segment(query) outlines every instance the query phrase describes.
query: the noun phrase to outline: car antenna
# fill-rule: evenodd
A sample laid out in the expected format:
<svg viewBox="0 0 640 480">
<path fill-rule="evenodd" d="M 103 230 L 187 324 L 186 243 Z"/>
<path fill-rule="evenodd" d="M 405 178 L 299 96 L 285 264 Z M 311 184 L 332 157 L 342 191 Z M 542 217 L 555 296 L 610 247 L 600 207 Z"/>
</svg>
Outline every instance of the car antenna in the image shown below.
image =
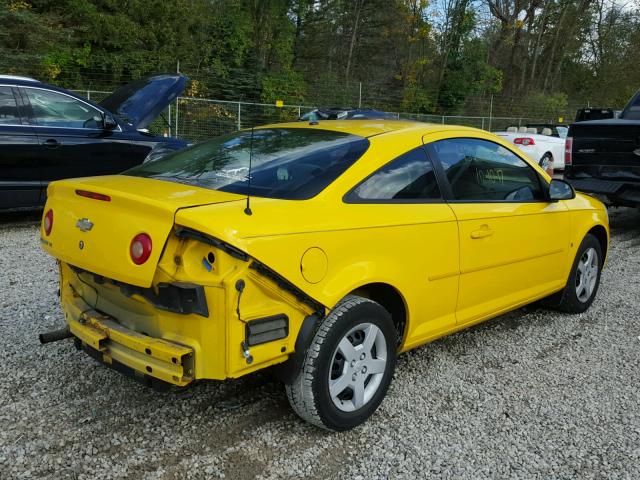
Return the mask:
<svg viewBox="0 0 640 480">
<path fill-rule="evenodd" d="M 252 215 L 252 211 L 250 205 L 250 195 L 251 181 L 252 161 L 253 139 L 254 131 L 254 127 L 251 127 L 250 141 L 249 164 L 248 178 L 247 191 L 246 206 L 243 212 L 247 215 Z"/>
</svg>

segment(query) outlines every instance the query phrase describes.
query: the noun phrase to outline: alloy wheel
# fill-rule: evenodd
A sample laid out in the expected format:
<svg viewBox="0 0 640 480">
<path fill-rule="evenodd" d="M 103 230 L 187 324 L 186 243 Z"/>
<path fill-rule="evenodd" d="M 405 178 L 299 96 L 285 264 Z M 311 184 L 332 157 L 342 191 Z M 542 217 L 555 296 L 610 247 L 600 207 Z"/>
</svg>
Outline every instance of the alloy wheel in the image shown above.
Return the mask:
<svg viewBox="0 0 640 480">
<path fill-rule="evenodd" d="M 385 337 L 381 329 L 372 323 L 362 323 L 349 330 L 340 341 L 333 355 L 329 375 L 329 393 L 334 404 L 340 411 L 351 412 L 359 409 L 370 401 L 380 386 L 387 364 L 387 349 Z"/>
<path fill-rule="evenodd" d="M 594 248 L 592 247 L 586 249 L 580 259 L 577 266 L 576 285 L 576 294 L 578 299 L 584 303 L 590 299 L 595 289 L 598 277 L 599 263 L 598 254 Z"/>
</svg>

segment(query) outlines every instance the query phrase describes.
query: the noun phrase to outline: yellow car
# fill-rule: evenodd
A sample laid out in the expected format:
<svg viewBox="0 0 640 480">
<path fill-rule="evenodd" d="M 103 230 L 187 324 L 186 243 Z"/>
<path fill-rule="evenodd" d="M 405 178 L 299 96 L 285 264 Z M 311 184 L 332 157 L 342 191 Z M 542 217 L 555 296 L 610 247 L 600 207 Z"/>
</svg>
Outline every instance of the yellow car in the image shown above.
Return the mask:
<svg viewBox="0 0 640 480">
<path fill-rule="evenodd" d="M 184 386 L 197 380 L 234 378 L 269 367 L 283 379 L 292 408 L 304 419 L 326 429 L 345 430 L 364 422 L 380 405 L 393 375 L 397 354 L 539 299 L 566 312 L 586 311 L 596 294 L 609 240 L 606 208 L 597 200 L 575 192 L 568 183 L 553 179 L 512 145 L 487 132 L 470 128 L 389 120 L 346 120 L 272 125 L 216 138 L 129 170 L 122 175 L 57 181 L 50 185 L 41 228 L 42 247 L 59 261 L 61 302 L 68 328 L 41 336 L 43 342 L 73 335 L 76 345 L 107 364 L 148 382 Z"/>
</svg>

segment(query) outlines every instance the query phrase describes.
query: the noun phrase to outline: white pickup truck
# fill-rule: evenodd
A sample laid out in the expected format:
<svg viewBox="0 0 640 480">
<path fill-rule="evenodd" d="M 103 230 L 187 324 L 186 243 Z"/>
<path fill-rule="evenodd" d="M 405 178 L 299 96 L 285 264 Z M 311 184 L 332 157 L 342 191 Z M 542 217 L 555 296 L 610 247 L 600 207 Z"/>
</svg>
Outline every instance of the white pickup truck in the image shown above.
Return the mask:
<svg viewBox="0 0 640 480">
<path fill-rule="evenodd" d="M 517 146 L 533 160 L 537 162 L 546 169 L 550 166 L 555 170 L 564 170 L 565 139 L 567 134 L 568 128 L 564 126 L 558 125 L 535 124 L 518 127 L 509 127 L 505 132 L 493 132 Z"/>
</svg>

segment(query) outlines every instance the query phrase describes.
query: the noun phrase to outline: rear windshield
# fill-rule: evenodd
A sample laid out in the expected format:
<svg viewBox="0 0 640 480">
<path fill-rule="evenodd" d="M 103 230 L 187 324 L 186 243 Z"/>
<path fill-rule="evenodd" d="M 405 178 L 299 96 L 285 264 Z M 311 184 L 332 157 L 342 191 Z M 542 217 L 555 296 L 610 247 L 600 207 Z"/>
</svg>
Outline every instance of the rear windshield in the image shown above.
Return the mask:
<svg viewBox="0 0 640 480">
<path fill-rule="evenodd" d="M 318 194 L 355 162 L 368 149 L 369 141 L 365 138 L 340 132 L 300 128 L 275 128 L 240 132 L 216 138 L 168 155 L 126 171 L 125 175 L 139 176 L 171 181 L 239 194 L 282 199 L 308 199 Z M 249 182 L 249 161 L 251 155 L 251 174 Z"/>
<path fill-rule="evenodd" d="M 638 92 L 630 101 L 624 110 L 621 116 L 623 119 L 636 120 L 640 120 L 640 92 Z"/>
</svg>

